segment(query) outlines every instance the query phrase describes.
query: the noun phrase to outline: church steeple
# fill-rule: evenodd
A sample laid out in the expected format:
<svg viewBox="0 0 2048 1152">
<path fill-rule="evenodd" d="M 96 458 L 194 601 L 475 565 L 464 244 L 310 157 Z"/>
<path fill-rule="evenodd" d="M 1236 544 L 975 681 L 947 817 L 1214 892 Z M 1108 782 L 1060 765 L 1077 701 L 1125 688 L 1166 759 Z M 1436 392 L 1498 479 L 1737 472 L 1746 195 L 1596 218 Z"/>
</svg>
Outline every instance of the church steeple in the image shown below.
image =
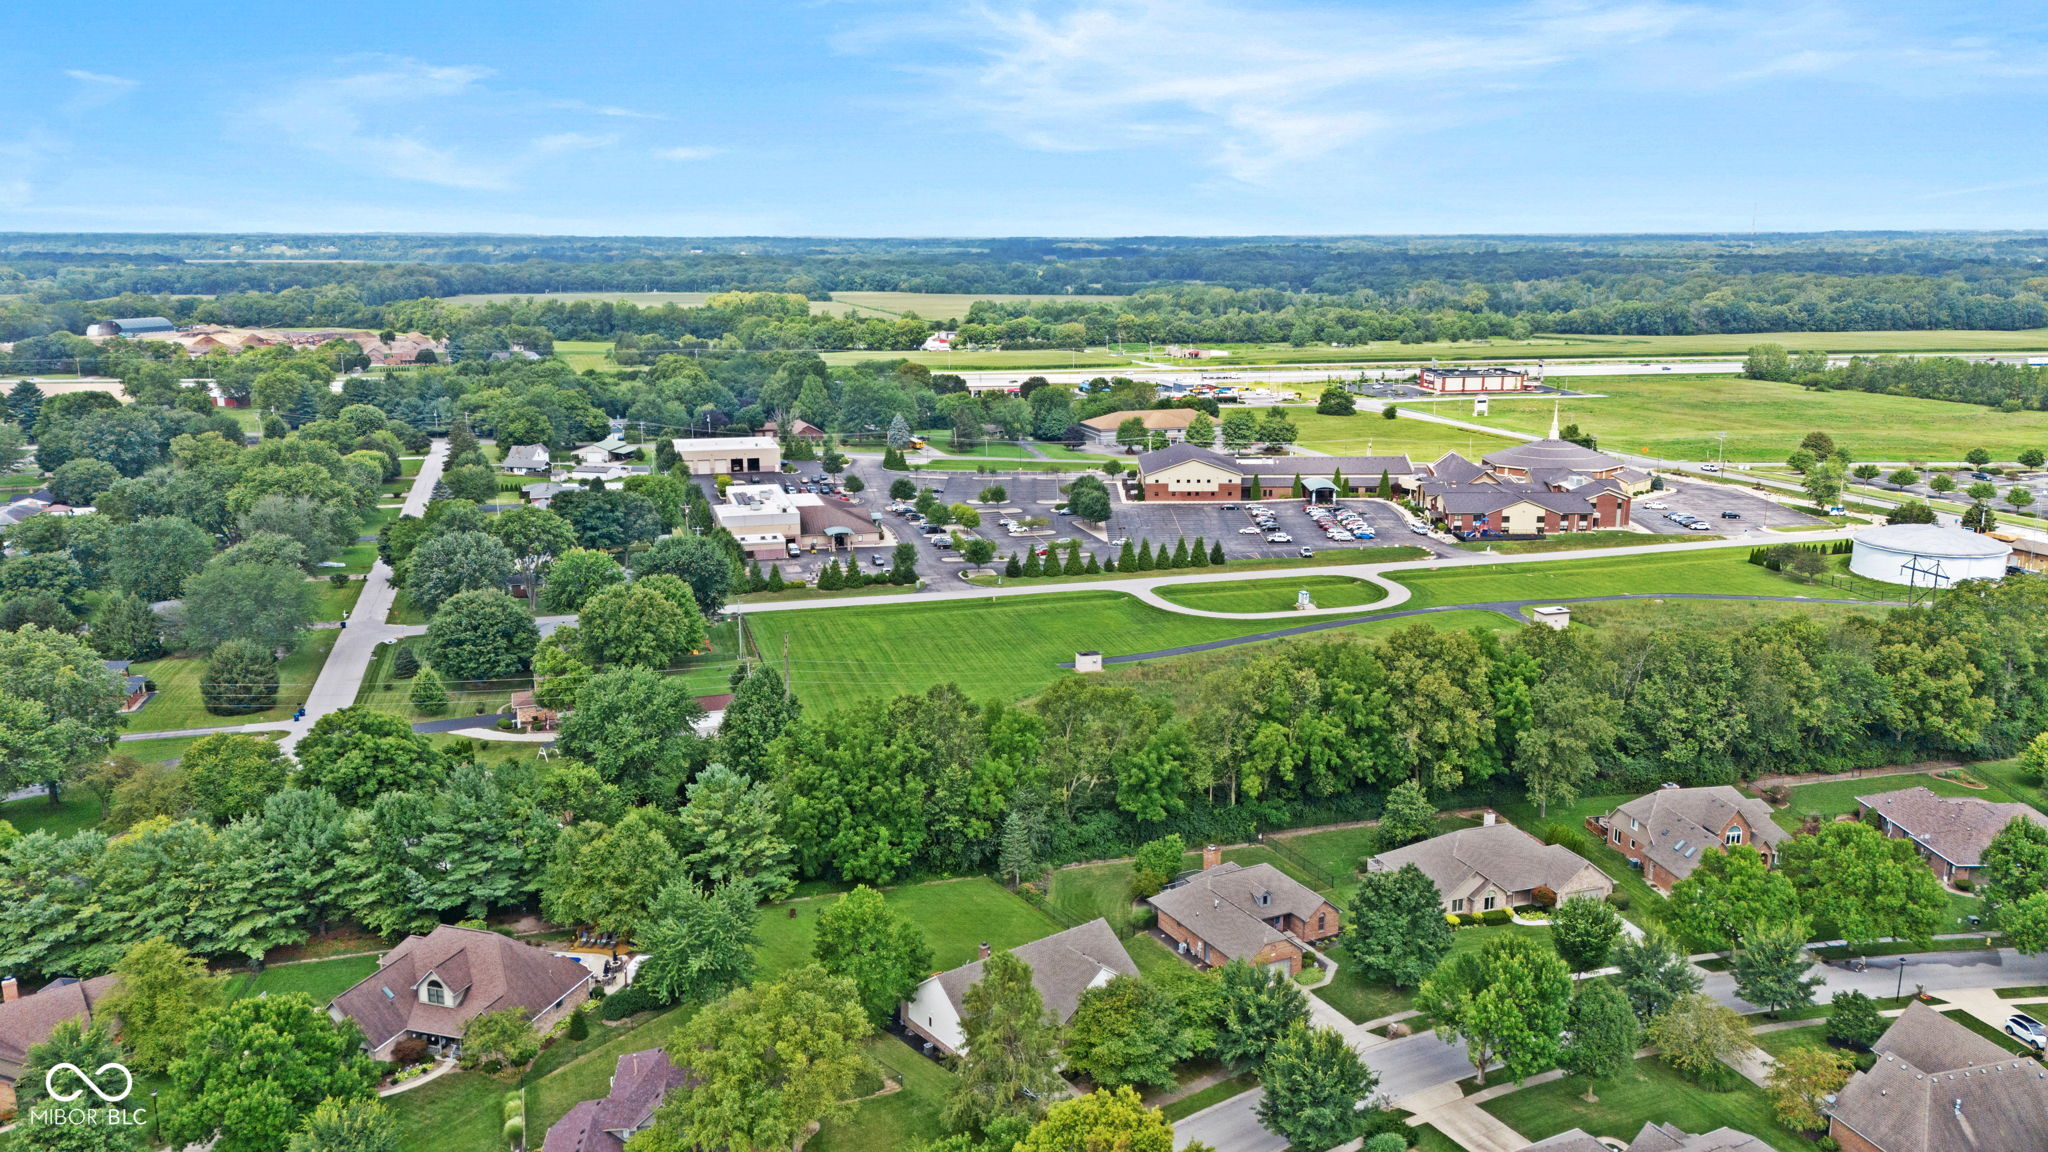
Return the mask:
<svg viewBox="0 0 2048 1152">
<path fill-rule="evenodd" d="M 1556 440 L 1560 438 L 1559 409 L 1561 401 L 1554 400 L 1553 420 L 1549 432 L 1549 439 Z"/>
</svg>

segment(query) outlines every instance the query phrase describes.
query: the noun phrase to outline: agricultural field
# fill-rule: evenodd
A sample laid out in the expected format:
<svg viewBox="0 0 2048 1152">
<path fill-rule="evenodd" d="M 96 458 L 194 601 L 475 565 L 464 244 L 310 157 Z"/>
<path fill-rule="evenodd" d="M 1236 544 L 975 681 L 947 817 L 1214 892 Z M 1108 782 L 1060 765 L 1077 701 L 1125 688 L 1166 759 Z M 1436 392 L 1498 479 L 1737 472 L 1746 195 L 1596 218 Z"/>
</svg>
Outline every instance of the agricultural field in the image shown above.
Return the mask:
<svg viewBox="0 0 2048 1152">
<path fill-rule="evenodd" d="M 952 352 L 896 351 L 832 351 L 819 354 L 827 365 L 840 365 L 872 360 L 904 360 L 924 365 L 936 372 L 959 371 L 1045 370 L 1083 368 L 1122 368 L 1131 366 L 1130 359 L 1094 349 L 1082 351 L 1056 350 L 1009 350 L 998 349 Z"/>
<path fill-rule="evenodd" d="M 2026 448 L 2048 448 L 2048 412 L 2005 413 L 1980 405 L 1849 391 L 1813 391 L 1791 384 L 1720 375 L 1660 374 L 1585 378 L 1568 382 L 1597 395 L 1563 401 L 1559 418 L 1599 438 L 1601 449 L 1670 459 L 1713 460 L 1720 451 L 1731 461 L 1780 462 L 1811 430 L 1828 430 L 1856 460 L 1902 461 L 1957 460 L 1973 447 L 1984 447 L 1998 460 L 2009 461 Z M 1554 401 L 1539 397 L 1495 398 L 1481 424 L 1537 435 L 1548 432 Z M 1445 414 L 1466 418 L 1470 406 L 1462 402 L 1438 402 Z M 1728 432 L 1724 448 L 1715 434 Z"/>
<path fill-rule="evenodd" d="M 1404 454 L 1419 462 L 1433 461 L 1451 450 L 1474 460 L 1520 441 L 1404 416 L 1390 422 L 1374 412 L 1360 412 L 1351 416 L 1320 415 L 1311 407 L 1283 407 L 1284 414 L 1299 428 L 1299 446 L 1330 455 L 1375 455 Z M 1353 478 L 1354 483 L 1376 482 L 1376 478 Z M 1468 409 L 1457 412 L 1461 418 Z"/>
<path fill-rule="evenodd" d="M 1812 349 L 1841 354 L 1956 352 L 2016 352 L 2048 349 L 2048 330 L 1942 330 L 1934 331 L 1891 331 L 1744 333 L 1679 336 L 1573 335 L 1537 335 L 1525 340 L 1443 341 L 1409 344 L 1389 340 L 1342 347 L 1322 345 L 1202 345 L 1232 351 L 1232 355 L 1204 366 L 1221 367 L 1267 364 L 1305 364 L 1431 360 L 1461 361 L 1535 359 L 1644 359 L 1692 356 L 1740 358 L 1756 343 L 1778 343 L 1793 352 Z"/>
<path fill-rule="evenodd" d="M 957 320 L 965 318 L 973 304 L 979 301 L 1010 303 L 1026 301 L 1068 301 L 1096 304 L 1107 304 L 1129 299 L 1121 295 L 1014 294 L 931 293 L 842 291 L 831 293 L 831 303 L 812 302 L 812 312 L 841 312 L 849 306 L 861 314 L 914 315 L 926 320 Z"/>
<path fill-rule="evenodd" d="M 1154 590 L 1160 597 L 1178 605 L 1199 610 L 1225 612 L 1260 612 L 1289 610 L 1295 605 L 1297 592 L 1306 589 L 1317 607 L 1364 606 L 1375 604 L 1385 597 L 1384 591 L 1375 585 L 1349 577 L 1326 575 L 1308 575 L 1300 577 L 1170 585 Z"/>
</svg>

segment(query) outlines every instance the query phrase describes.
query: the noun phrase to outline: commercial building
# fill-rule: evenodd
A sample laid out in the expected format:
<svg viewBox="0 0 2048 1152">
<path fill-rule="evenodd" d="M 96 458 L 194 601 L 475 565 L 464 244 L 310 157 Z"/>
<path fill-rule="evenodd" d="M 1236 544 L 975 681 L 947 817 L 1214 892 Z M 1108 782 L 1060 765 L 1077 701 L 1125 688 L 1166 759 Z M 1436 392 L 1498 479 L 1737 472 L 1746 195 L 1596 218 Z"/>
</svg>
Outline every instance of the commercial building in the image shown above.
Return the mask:
<svg viewBox="0 0 2048 1152">
<path fill-rule="evenodd" d="M 1776 865 L 1778 848 L 1789 836 L 1772 821 L 1770 806 L 1761 799 L 1745 796 L 1729 785 L 1685 788 L 1669 783 L 1658 790 L 1624 804 L 1605 814 L 1587 818 L 1588 829 L 1606 841 L 1614 850 L 1636 862 L 1648 884 L 1666 894 L 1697 867 L 1701 852 L 1707 848 L 1746 845 L 1757 850 L 1771 867 Z"/>
<path fill-rule="evenodd" d="M 1476 463 L 1452 451 L 1422 468 L 1415 484 L 1415 498 L 1428 518 L 1467 538 L 1536 536 L 1629 527 L 1633 498 L 1650 487 L 1652 476 L 1613 457 L 1560 438 L 1554 418 L 1550 437 L 1493 451 Z"/>
<path fill-rule="evenodd" d="M 726 501 L 711 508 L 719 525 L 733 534 L 743 549 L 756 558 L 765 560 L 784 558 L 804 549 L 837 552 L 889 543 L 884 531 L 871 515 L 861 513 L 851 505 L 813 493 L 790 493 L 778 484 L 734 484 L 727 488 Z"/>
<path fill-rule="evenodd" d="M 85 334 L 89 337 L 105 337 L 122 336 L 134 338 L 173 335 L 177 330 L 176 325 L 169 319 L 157 316 L 112 319 L 94 323 L 88 326 Z"/>
<path fill-rule="evenodd" d="M 1083 992 L 1106 984 L 1119 975 L 1137 978 L 1139 971 L 1105 919 L 1098 919 L 1017 947 L 1011 953 L 1030 967 L 1032 982 L 1049 1014 L 1062 1026 L 1072 1019 Z M 992 949 L 984 942 L 978 960 L 934 975 L 920 984 L 898 1011 L 905 1028 L 942 1054 L 957 1055 L 968 1048 L 961 1023 L 967 991 L 980 981 Z"/>
<path fill-rule="evenodd" d="M 1169 409 L 1129 410 L 1109 413 L 1079 422 L 1077 426 L 1085 443 L 1097 447 L 1117 447 L 1120 426 L 1127 420 L 1139 419 L 1148 431 L 1170 444 L 1182 441 L 1189 424 L 1197 417 L 1207 417 L 1196 409 L 1174 408 Z"/>
<path fill-rule="evenodd" d="M 1421 368 L 1418 378 L 1418 387 L 1433 393 L 1451 395 L 1486 393 L 1520 392 L 1532 390 L 1532 379 L 1526 370 L 1502 367 L 1444 368 L 1432 366 Z M 1533 381 L 1533 386 L 1540 386 L 1542 381 L 1539 374 Z"/>
<path fill-rule="evenodd" d="M 678 438 L 671 441 L 678 460 L 691 475 L 734 475 L 782 471 L 781 444 L 773 437 L 763 436 L 744 437 Z"/>
</svg>

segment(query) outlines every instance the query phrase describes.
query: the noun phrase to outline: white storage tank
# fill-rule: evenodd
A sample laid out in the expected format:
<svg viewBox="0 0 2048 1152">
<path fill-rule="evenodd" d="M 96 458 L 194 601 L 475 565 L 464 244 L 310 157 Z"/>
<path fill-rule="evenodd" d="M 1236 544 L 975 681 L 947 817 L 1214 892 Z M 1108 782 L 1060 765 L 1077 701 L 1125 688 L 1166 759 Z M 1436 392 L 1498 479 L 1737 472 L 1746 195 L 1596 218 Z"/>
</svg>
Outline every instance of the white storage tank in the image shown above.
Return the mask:
<svg viewBox="0 0 2048 1152">
<path fill-rule="evenodd" d="M 1878 527 L 1854 536 L 1850 572 L 1884 582 L 1915 587 L 1948 587 L 1967 579 L 1996 579 L 2005 575 L 2012 549 L 2003 541 L 1962 529 L 1932 524 L 1912 524 Z"/>
</svg>

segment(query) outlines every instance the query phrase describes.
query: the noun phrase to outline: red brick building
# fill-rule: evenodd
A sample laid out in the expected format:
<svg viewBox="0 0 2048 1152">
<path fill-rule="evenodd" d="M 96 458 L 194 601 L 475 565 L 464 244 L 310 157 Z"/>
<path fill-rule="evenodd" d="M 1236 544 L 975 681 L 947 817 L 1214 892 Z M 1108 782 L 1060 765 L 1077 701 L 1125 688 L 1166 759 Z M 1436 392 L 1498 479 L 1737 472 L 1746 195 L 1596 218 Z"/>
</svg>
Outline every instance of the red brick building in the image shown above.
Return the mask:
<svg viewBox="0 0 2048 1152">
<path fill-rule="evenodd" d="M 1247 867 L 1221 862 L 1220 851 L 1213 845 L 1204 850 L 1204 869 L 1179 880 L 1148 900 L 1157 913 L 1159 929 L 1176 942 L 1180 952 L 1202 966 L 1216 966 L 1238 959 L 1294 974 L 1300 971 L 1307 946 L 1337 935 L 1342 926 L 1338 910 L 1311 890 L 1267 863 Z"/>
<path fill-rule="evenodd" d="M 1789 836 L 1770 819 L 1770 806 L 1761 799 L 1746 796 L 1729 786 L 1684 788 L 1670 785 L 1618 807 L 1607 814 L 1586 818 L 1588 830 L 1605 840 L 1611 848 L 1639 864 L 1646 883 L 1668 895 L 1673 885 L 1692 872 L 1706 848 L 1745 845 L 1759 851 L 1768 866 L 1776 866 L 1778 848 Z"/>
</svg>

